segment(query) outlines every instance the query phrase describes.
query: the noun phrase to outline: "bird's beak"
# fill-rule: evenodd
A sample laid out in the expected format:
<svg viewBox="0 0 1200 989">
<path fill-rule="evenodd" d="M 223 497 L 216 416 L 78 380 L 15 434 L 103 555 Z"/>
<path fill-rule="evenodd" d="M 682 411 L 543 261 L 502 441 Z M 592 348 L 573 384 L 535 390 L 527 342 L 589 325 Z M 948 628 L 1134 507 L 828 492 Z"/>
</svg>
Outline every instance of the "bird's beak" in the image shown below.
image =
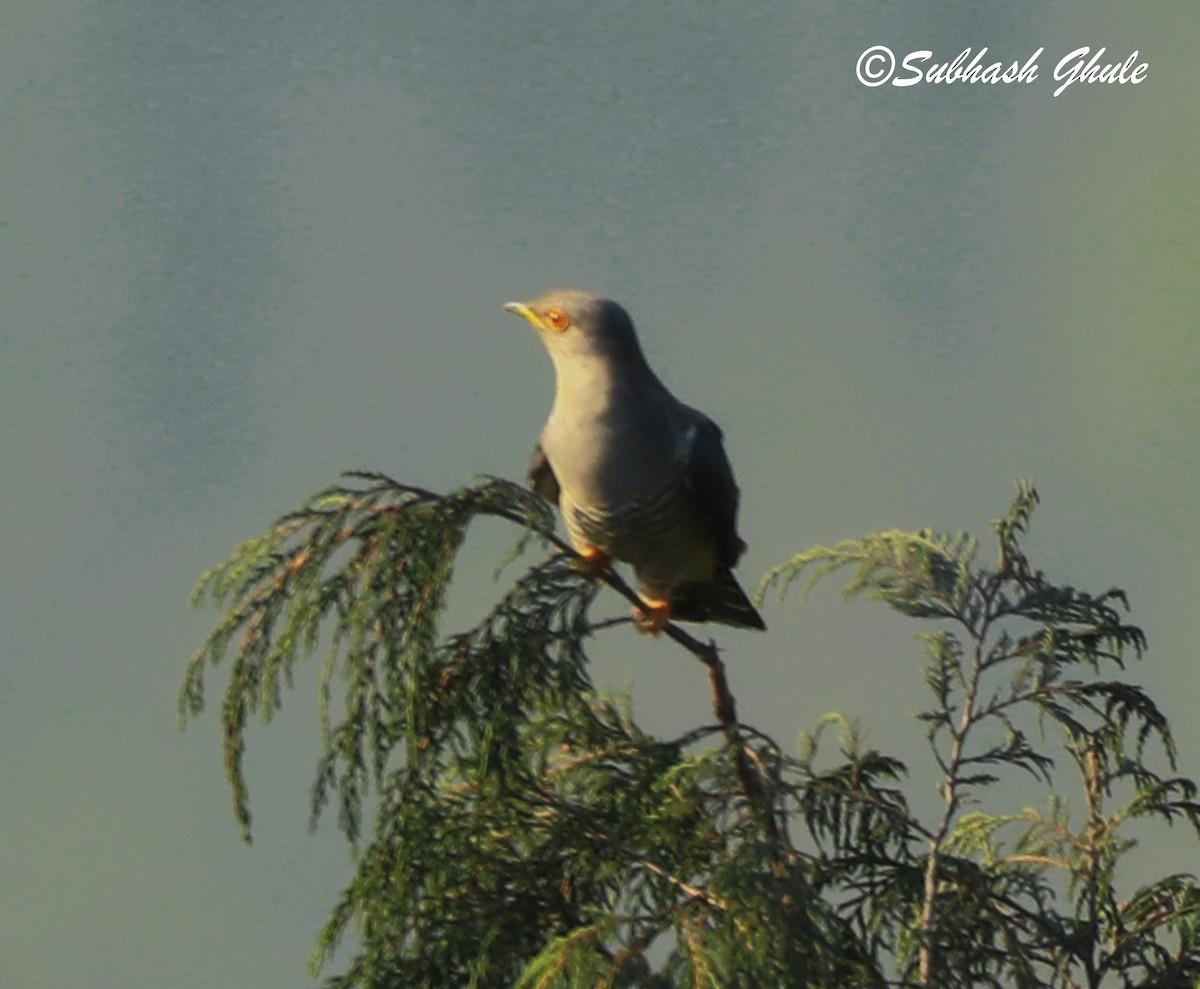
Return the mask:
<svg viewBox="0 0 1200 989">
<path fill-rule="evenodd" d="M 505 310 L 525 318 L 537 331 L 548 334 L 555 334 L 564 329 L 566 324 L 560 325 L 549 323 L 545 317 L 524 303 L 509 302 L 504 305 Z"/>
<path fill-rule="evenodd" d="M 522 317 L 532 324 L 536 328 L 542 328 L 541 321 L 537 315 L 530 307 L 525 304 L 516 302 L 508 302 L 503 307 L 506 311 Z"/>
<path fill-rule="evenodd" d="M 527 320 L 539 332 L 551 335 L 560 334 L 569 328 L 571 324 L 570 319 L 561 308 L 552 307 L 542 312 L 535 310 L 527 304 L 511 302 L 504 305 L 505 310 L 520 316 Z"/>
</svg>

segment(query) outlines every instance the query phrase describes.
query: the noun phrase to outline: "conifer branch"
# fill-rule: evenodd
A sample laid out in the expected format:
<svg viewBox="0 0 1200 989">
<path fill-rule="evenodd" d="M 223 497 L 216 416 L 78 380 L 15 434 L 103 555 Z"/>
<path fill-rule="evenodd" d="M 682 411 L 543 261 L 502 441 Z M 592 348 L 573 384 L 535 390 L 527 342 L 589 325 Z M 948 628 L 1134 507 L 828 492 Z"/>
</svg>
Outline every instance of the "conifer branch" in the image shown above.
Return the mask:
<svg viewBox="0 0 1200 989">
<path fill-rule="evenodd" d="M 1125 679 L 1125 663 L 1146 648 L 1119 589 L 1093 594 L 1050 581 L 1023 548 L 1038 493 L 1023 483 L 1007 515 L 993 524 L 1000 552 L 989 567 L 969 534 L 894 530 L 801 553 L 763 578 L 762 591 L 848 573 L 844 594 L 875 599 L 933 628 L 923 635 L 929 706 L 919 716 L 943 795 L 938 813 L 919 816 L 905 797 L 906 766 L 869 746 L 853 718 L 828 714 L 793 757 L 742 718 L 717 644 L 672 623 L 662 633 L 704 667 L 714 718 L 669 739 L 655 738 L 633 719 L 631 701 L 596 690 L 585 645 L 590 637 L 630 623 L 628 618 L 591 619 L 590 606 L 604 584 L 636 607 L 640 598 L 615 570 L 583 575 L 547 503 L 527 489 L 493 477 L 443 495 L 369 472 L 312 497 L 202 578 L 194 599 L 217 602 L 224 614 L 188 667 L 179 701 L 184 721 L 204 709 L 206 671 L 223 662 L 230 671 L 220 704 L 225 759 L 238 821 L 249 836 L 246 735 L 252 715 L 273 716 L 300 660 L 321 654 L 318 722 L 324 747 L 313 785 L 312 822 L 331 804 L 356 853 L 353 873 L 319 938 L 313 968 L 326 965 L 348 929 L 357 932 L 357 952 L 329 989 L 439 989 L 448 984 L 578 989 L 600 986 L 857 987 L 914 986 L 1180 989 L 1200 981 L 1200 885 L 1192 874 L 1171 875 L 1125 890 L 1118 868 L 1136 847 L 1125 831 L 1134 823 L 1183 821 L 1200 835 L 1197 783 L 1176 771 L 1177 752 L 1166 717 L 1143 688 Z M 502 518 L 521 528 L 514 557 L 538 539 L 550 554 L 528 565 L 471 628 L 447 633 L 443 613 L 461 547 L 477 516 Z M 1019 775 L 1045 790 L 1045 809 L 991 814 L 983 802 L 1000 780 Z M 1079 813 L 1060 791 L 1070 784 L 1083 792 Z M 831 755 L 820 737 L 827 727 L 841 739 Z"/>
</svg>

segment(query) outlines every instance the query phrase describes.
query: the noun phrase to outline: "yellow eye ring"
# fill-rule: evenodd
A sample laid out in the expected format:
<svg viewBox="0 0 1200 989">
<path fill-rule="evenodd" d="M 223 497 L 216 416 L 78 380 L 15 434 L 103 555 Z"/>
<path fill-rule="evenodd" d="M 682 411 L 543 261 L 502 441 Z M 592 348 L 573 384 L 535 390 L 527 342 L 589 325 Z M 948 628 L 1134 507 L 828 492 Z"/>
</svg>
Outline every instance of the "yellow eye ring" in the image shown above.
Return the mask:
<svg viewBox="0 0 1200 989">
<path fill-rule="evenodd" d="M 569 328 L 570 324 L 570 319 L 564 311 L 556 307 L 546 310 L 544 317 L 545 322 L 548 327 L 556 332 L 562 332 Z"/>
</svg>

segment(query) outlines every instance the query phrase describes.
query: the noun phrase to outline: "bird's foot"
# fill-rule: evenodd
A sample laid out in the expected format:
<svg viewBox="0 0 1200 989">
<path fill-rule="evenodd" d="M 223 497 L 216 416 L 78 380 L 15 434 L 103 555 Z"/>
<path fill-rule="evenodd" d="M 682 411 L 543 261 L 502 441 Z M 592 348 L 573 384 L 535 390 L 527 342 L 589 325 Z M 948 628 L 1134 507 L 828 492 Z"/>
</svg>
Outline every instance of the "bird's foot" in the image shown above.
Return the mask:
<svg viewBox="0 0 1200 989">
<path fill-rule="evenodd" d="M 578 550 L 579 557 L 573 561 L 573 566 L 589 577 L 596 578 L 611 565 L 611 557 L 606 553 L 595 546 L 586 546 Z"/>
<path fill-rule="evenodd" d="M 661 599 L 643 599 L 643 606 L 633 608 L 633 617 L 635 626 L 640 633 L 656 636 L 660 634 L 671 621 L 671 604 L 669 600 Z"/>
</svg>

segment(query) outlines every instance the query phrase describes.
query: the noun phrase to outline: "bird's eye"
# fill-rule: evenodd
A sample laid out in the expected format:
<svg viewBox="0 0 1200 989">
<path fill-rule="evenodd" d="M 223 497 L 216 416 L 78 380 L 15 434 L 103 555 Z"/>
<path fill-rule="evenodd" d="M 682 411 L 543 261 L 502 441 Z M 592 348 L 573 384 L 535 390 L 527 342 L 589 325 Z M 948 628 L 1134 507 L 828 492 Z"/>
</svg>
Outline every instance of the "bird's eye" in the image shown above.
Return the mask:
<svg viewBox="0 0 1200 989">
<path fill-rule="evenodd" d="M 570 319 L 564 311 L 556 307 L 548 310 L 545 314 L 545 321 L 550 328 L 557 332 L 564 332 L 570 325 Z"/>
</svg>

